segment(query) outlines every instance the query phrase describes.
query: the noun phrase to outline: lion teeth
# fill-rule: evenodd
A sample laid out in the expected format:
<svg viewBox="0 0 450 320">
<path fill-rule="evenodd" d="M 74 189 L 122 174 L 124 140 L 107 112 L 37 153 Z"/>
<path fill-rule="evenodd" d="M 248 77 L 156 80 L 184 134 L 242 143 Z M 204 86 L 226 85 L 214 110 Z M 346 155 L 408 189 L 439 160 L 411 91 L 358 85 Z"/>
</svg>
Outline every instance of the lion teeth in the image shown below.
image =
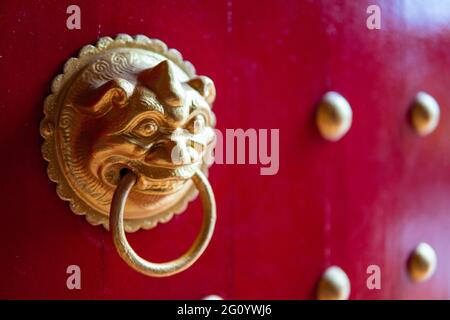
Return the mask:
<svg viewBox="0 0 450 320">
<path fill-rule="evenodd" d="M 152 180 L 146 177 L 142 176 L 139 180 L 138 183 L 138 187 L 141 189 L 145 191 L 169 191 L 175 189 L 183 184 L 184 182 L 183 180 L 175 181 L 174 179 L 173 181 L 169 180 L 161 180 L 163 181 Z"/>
</svg>

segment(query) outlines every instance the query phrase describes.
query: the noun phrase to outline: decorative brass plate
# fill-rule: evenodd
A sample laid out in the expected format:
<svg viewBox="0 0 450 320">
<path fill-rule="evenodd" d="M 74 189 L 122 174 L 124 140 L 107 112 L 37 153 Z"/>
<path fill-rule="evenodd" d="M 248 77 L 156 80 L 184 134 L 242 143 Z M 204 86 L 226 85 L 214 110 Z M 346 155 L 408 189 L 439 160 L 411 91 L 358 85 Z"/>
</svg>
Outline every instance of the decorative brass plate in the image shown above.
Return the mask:
<svg viewBox="0 0 450 320">
<path fill-rule="evenodd" d="M 129 195 L 125 210 L 124 226 L 126 231 L 152 228 L 159 222 L 167 222 L 174 214 L 181 213 L 197 193 L 191 179 L 197 170 L 208 171 L 202 157 L 213 146 L 215 117 L 210 108 L 215 97 L 215 89 L 211 80 L 203 76 L 196 76 L 193 65 L 184 60 L 178 51 L 168 48 L 163 42 L 140 35 L 133 38 L 125 34 L 120 34 L 114 39 L 107 37 L 99 39 L 96 46 L 88 45 L 82 48 L 77 58 L 69 58 L 64 67 L 64 73 L 56 76 L 52 84 L 52 93 L 46 98 L 44 109 L 45 118 L 41 122 L 40 133 L 45 140 L 42 147 L 42 155 L 48 162 L 48 174 L 50 179 L 57 183 L 57 192 L 61 199 L 69 201 L 73 213 L 85 215 L 88 222 L 108 228 L 108 217 L 113 194 L 124 168 L 133 171 L 138 180 Z M 179 154 L 181 161 L 173 161 L 174 150 Z"/>
</svg>

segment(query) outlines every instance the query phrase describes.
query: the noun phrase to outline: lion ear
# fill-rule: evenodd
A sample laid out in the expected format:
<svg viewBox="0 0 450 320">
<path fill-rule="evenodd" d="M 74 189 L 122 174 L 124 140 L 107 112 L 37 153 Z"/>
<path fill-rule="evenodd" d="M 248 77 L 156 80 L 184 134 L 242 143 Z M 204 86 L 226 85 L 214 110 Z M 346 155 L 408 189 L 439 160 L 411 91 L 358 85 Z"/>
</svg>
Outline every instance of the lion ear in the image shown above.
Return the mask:
<svg viewBox="0 0 450 320">
<path fill-rule="evenodd" d="M 216 92 L 215 87 L 213 82 L 209 77 L 203 76 L 197 76 L 187 81 L 187 84 L 200 93 L 210 105 L 214 102 L 216 96 Z"/>
<path fill-rule="evenodd" d="M 134 87 L 131 83 L 123 79 L 112 79 L 105 83 L 99 87 L 93 89 L 86 94 L 79 98 L 78 105 L 80 111 L 88 113 L 92 115 L 102 116 L 109 112 L 114 106 L 120 107 L 124 106 L 127 102 L 133 91 Z"/>
</svg>

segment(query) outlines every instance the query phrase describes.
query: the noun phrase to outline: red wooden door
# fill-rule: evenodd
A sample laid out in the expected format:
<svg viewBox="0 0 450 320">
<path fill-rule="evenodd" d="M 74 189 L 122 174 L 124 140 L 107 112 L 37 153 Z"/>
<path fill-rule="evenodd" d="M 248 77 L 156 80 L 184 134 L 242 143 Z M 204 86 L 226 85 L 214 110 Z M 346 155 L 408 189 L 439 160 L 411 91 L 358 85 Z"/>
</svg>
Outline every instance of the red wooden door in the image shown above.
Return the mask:
<svg viewBox="0 0 450 320">
<path fill-rule="evenodd" d="M 0 5 L 0 62 L 2 95 L 0 101 L 2 151 L 0 159 L 1 173 L 0 193 L 3 228 L 1 233 L 0 298 L 172 299 L 176 298 L 199 299 L 215 293 L 226 299 L 309 299 L 315 297 L 317 284 L 326 267 L 337 264 L 347 273 L 351 284 L 351 299 L 371 299 L 450 298 L 450 254 L 448 249 L 450 222 L 450 58 L 450 1 L 434 1 L 126 1 L 77 1 L 81 11 L 81 29 L 68 30 L 66 26 L 68 1 L 3 1 Z M 50 93 L 50 80 L 61 71 L 64 62 L 81 48 L 103 36 L 114 36 L 119 33 L 142 34 L 163 40 L 195 65 L 199 73 L 211 76 L 218 90 L 214 107 L 218 129 L 279 129 L 279 169 L 275 175 L 261 175 L 259 164 L 214 164 L 210 170 L 210 180 L 216 195 L 218 218 L 214 236 L 204 255 L 186 272 L 167 278 L 149 278 L 135 272 L 122 261 L 116 252 L 109 231 L 91 225 L 71 212 L 67 203 L 60 200 L 46 174 L 46 162 L 41 158 L 39 129 L 44 98 Z M 198 199 L 182 214 L 154 229 L 128 235 L 129 241 L 141 256 L 158 261 L 175 258 L 188 248 L 200 226 L 201 211 Z M 316 106 L 323 94 L 330 90 L 337 91 L 347 99 L 353 109 L 353 124 L 347 134 L 337 142 L 326 141 L 319 134 L 314 121 Z M 409 106 L 418 91 L 426 91 L 437 100 L 441 108 L 440 123 L 433 133 L 425 137 L 416 135 L 408 120 Z M 427 242 L 435 249 L 438 260 L 436 272 L 428 281 L 419 284 L 409 281 L 406 265 L 409 254 L 419 242 Z M 78 265 L 81 270 L 81 290 L 69 290 L 66 285 L 68 265 Z M 381 29 L 367 29 L 367 8 L 374 3 L 381 8 Z M 381 271 L 381 289 L 369 290 L 366 284 L 369 265 L 378 265 Z"/>
</svg>

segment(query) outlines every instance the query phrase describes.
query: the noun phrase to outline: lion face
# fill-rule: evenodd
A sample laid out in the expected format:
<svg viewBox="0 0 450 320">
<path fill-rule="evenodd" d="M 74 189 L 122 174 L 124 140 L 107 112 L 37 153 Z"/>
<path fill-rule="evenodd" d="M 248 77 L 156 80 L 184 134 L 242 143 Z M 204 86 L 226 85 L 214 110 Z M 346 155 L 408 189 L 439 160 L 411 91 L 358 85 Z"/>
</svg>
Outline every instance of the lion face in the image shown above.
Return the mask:
<svg viewBox="0 0 450 320">
<path fill-rule="evenodd" d="M 181 209 L 196 194 L 191 178 L 197 170 L 206 170 L 207 166 L 203 160 L 206 153 L 211 151 L 215 136 L 213 128 L 215 120 L 211 107 L 216 94 L 212 80 L 203 76 L 189 76 L 171 61 L 152 54 L 144 55 L 140 51 L 131 53 L 113 52 L 84 68 L 73 81 L 61 103 L 61 110 L 58 116 L 58 136 L 56 140 L 56 149 L 64 166 L 62 170 L 68 183 L 77 195 L 89 206 L 104 215 L 108 215 L 111 200 L 121 175 L 127 170 L 133 171 L 138 179 L 129 196 L 125 213 L 126 219 L 139 219 L 150 216 L 161 217 Z"/>
<path fill-rule="evenodd" d="M 126 35 L 119 35 L 114 39 L 108 37 L 100 38 L 96 46 L 88 45 L 83 48 L 77 58 L 71 58 L 65 64 L 64 73 L 56 76 L 52 84 L 52 93 L 46 98 L 44 110 L 45 116 L 41 122 L 40 131 L 45 140 L 42 147 L 43 156 L 49 163 L 47 171 L 51 180 L 57 183 L 57 193 L 63 199 L 69 201 L 72 211 L 85 216 L 92 225 L 102 224 L 108 229 L 111 203 L 121 177 L 128 170 L 134 172 L 137 179 L 128 196 L 124 212 L 124 223 L 126 231 L 134 231 L 140 228 L 151 228 L 160 222 L 166 222 L 175 214 L 181 213 L 198 193 L 191 178 L 199 169 L 206 173 L 210 164 L 206 157 L 213 147 L 215 137 L 214 130 L 215 118 L 211 109 L 215 94 L 213 82 L 207 77 L 195 75 L 194 67 L 175 49 L 169 49 L 163 42 L 140 35 L 133 38 Z"/>
<path fill-rule="evenodd" d="M 210 104 L 214 98 L 214 87 L 212 81 L 205 77 L 197 77 L 185 82 L 177 81 L 169 61 L 165 60 L 154 67 L 141 71 L 133 82 L 123 79 L 111 79 L 88 94 L 83 109 L 92 111 L 96 123 L 91 125 L 90 142 L 91 153 L 88 162 L 89 170 L 104 183 L 111 186 L 116 185 L 121 174 L 126 170 L 132 170 L 138 178 L 135 188 L 140 193 L 152 195 L 164 195 L 178 192 L 201 166 L 204 155 L 211 146 L 214 139 L 213 123 L 214 119 Z"/>
</svg>

